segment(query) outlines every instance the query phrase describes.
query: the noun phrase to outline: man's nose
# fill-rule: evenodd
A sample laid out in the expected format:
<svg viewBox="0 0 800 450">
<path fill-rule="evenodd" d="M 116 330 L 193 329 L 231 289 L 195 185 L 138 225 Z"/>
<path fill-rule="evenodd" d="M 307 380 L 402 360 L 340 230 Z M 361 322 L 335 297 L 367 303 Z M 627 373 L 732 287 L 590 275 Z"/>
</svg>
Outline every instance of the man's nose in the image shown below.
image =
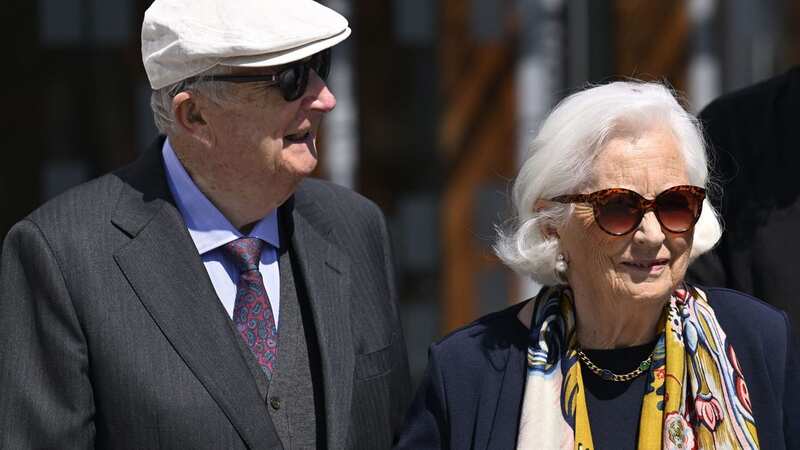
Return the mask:
<svg viewBox="0 0 800 450">
<path fill-rule="evenodd" d="M 328 112 L 334 109 L 336 105 L 336 99 L 325 81 L 321 79 L 317 73 L 313 70 L 310 70 L 309 75 L 309 83 L 306 92 L 306 98 L 311 98 L 310 108 L 316 110 L 323 112 Z"/>
</svg>

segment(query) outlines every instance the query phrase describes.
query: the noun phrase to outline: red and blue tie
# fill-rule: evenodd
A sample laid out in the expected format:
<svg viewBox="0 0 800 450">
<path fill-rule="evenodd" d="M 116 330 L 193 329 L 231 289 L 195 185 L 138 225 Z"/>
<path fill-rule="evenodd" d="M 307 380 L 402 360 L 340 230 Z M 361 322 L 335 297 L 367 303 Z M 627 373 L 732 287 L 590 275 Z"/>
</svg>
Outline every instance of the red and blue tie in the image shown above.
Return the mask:
<svg viewBox="0 0 800 450">
<path fill-rule="evenodd" d="M 233 313 L 233 320 L 241 336 L 254 355 L 265 374 L 270 380 L 277 357 L 277 328 L 270 303 L 259 268 L 261 252 L 265 242 L 257 238 L 244 237 L 224 245 L 224 249 L 230 261 L 234 263 L 240 273 Z"/>
</svg>

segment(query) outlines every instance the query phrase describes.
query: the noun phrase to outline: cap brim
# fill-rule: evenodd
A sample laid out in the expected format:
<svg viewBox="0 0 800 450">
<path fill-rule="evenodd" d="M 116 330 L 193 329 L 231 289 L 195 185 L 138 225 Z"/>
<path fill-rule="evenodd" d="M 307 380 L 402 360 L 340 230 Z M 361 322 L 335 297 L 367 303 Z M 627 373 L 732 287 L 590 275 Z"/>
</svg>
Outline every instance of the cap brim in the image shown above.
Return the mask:
<svg viewBox="0 0 800 450">
<path fill-rule="evenodd" d="M 305 58 L 335 45 L 346 39 L 351 34 L 351 30 L 348 26 L 340 33 L 331 37 L 287 50 L 265 54 L 225 58 L 218 63 L 221 65 L 235 67 L 266 67 L 282 65 L 294 62 Z"/>
</svg>

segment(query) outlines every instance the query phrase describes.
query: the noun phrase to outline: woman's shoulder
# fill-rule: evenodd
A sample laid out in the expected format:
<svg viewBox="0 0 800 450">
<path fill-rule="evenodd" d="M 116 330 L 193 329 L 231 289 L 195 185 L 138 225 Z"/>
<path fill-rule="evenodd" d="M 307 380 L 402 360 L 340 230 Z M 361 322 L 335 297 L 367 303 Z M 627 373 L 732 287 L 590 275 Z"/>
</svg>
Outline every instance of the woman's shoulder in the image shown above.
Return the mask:
<svg viewBox="0 0 800 450">
<path fill-rule="evenodd" d="M 763 447 L 798 448 L 793 441 L 790 430 L 797 426 L 797 415 L 792 413 L 798 403 L 797 390 L 792 387 L 800 371 L 798 366 L 797 349 L 788 317 L 783 311 L 751 295 L 725 288 L 701 288 L 705 293 L 719 323 L 727 338 L 727 342 L 735 351 L 737 362 L 743 373 Z"/>
<path fill-rule="evenodd" d="M 485 359 L 498 352 L 513 347 L 524 349 L 527 344 L 527 330 L 517 318 L 519 311 L 528 301 L 524 301 L 499 311 L 488 314 L 477 319 L 471 323 L 453 331 L 432 344 L 430 350 L 432 356 L 437 358 L 440 363 L 456 362 L 460 364 L 469 364 L 471 360 L 480 359 Z"/>
<path fill-rule="evenodd" d="M 730 289 L 701 287 L 706 294 L 719 324 L 726 335 L 728 343 L 733 346 L 743 367 L 755 368 L 764 366 L 775 382 L 780 383 L 794 349 L 791 326 L 787 315 L 781 310 L 751 295 Z"/>
<path fill-rule="evenodd" d="M 701 287 L 708 297 L 708 301 L 726 333 L 734 333 L 757 334 L 762 336 L 771 335 L 776 339 L 786 339 L 789 332 L 787 315 L 781 310 L 751 295 L 728 288 L 714 287 Z"/>
</svg>

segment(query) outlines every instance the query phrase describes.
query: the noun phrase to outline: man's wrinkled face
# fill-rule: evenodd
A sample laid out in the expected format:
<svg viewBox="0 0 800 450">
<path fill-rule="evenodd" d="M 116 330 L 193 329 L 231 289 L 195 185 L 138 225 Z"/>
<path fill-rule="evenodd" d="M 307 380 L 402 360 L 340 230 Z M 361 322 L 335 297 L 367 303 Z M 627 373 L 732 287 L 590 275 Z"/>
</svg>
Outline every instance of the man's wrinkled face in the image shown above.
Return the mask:
<svg viewBox="0 0 800 450">
<path fill-rule="evenodd" d="M 312 173 L 317 163 L 316 138 L 323 115 L 335 108 L 336 100 L 324 81 L 311 70 L 307 90 L 298 100 L 286 101 L 277 87 L 264 85 L 260 83 L 249 83 L 230 86 L 230 99 L 220 104 L 215 104 L 204 112 L 213 140 L 214 151 L 206 155 L 215 179 L 235 180 L 254 186 L 265 186 L 277 179 L 284 181 L 297 181 Z M 254 75 L 276 72 L 279 68 L 270 71 L 263 69 L 237 69 L 236 75 Z"/>
<path fill-rule="evenodd" d="M 647 301 L 664 301 L 684 276 L 688 266 L 693 234 L 693 229 L 685 233 L 672 233 L 662 228 L 652 211 L 646 213 L 638 227 L 631 233 L 621 236 L 612 236 L 600 229 L 595 222 L 591 205 L 576 203 L 574 211 L 566 223 L 557 229 L 561 242 L 561 248 L 569 259 L 569 280 L 572 285 L 578 284 L 595 292 L 610 293 L 620 298 Z M 629 136 L 611 139 L 602 150 L 595 163 L 591 180 L 582 194 L 608 188 L 628 188 L 650 199 L 672 186 L 689 184 L 686 166 L 677 141 L 670 132 L 658 128 L 633 137 Z"/>
</svg>

